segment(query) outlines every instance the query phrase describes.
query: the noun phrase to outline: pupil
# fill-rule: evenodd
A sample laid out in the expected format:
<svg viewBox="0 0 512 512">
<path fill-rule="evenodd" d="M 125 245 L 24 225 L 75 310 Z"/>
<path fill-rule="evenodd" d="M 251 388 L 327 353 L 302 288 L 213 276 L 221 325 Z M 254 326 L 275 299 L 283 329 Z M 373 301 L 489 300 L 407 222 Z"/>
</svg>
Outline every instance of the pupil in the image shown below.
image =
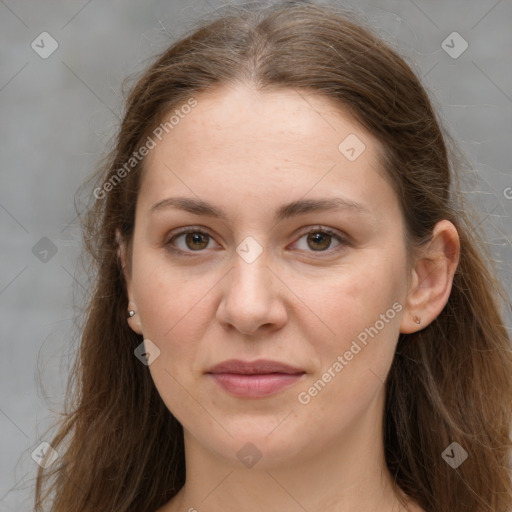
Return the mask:
<svg viewBox="0 0 512 512">
<path fill-rule="evenodd" d="M 317 234 L 310 235 L 310 240 L 312 239 L 314 244 L 315 243 L 320 243 L 322 246 L 321 241 L 323 237 L 324 239 L 327 243 L 324 243 L 321 249 L 325 249 L 328 248 L 329 244 L 329 235 L 324 234 L 320 233 L 315 233 Z"/>
<path fill-rule="evenodd" d="M 188 233 L 186 239 L 188 245 L 189 241 L 192 245 L 197 243 L 201 245 L 201 240 L 203 237 L 203 235 L 199 233 Z M 205 247 L 208 243 L 205 244 L 203 240 L 203 245 L 200 249 Z M 194 249 L 193 247 L 189 247 L 189 248 Z M 194 248 L 197 249 L 197 247 Z"/>
</svg>

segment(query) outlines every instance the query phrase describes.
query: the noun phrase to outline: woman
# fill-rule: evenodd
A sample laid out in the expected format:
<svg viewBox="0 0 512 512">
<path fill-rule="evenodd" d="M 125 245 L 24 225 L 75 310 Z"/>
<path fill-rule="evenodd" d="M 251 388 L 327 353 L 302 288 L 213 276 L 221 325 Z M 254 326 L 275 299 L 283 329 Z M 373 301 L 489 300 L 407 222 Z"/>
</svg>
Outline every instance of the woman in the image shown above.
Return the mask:
<svg viewBox="0 0 512 512">
<path fill-rule="evenodd" d="M 51 498 L 53 511 L 257 511 L 270 510 L 418 512 L 509 511 L 512 499 L 509 469 L 512 375 L 510 343 L 501 315 L 497 283 L 477 248 L 478 240 L 452 186 L 455 166 L 427 94 L 407 64 L 377 38 L 333 7 L 290 2 L 263 8 L 257 6 L 233 8 L 174 43 L 147 69 L 130 94 L 116 145 L 105 167 L 94 176 L 94 201 L 86 217 L 84 241 L 98 267 L 76 367 L 75 407 L 68 412 L 51 444 L 61 457 L 38 477 L 36 509 Z"/>
</svg>

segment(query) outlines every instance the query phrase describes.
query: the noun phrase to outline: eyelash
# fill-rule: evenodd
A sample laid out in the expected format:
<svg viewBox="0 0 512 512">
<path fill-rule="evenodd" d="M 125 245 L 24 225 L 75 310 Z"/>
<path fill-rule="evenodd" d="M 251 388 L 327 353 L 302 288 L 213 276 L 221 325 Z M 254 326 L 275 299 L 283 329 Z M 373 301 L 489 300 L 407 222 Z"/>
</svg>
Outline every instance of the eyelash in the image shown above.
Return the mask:
<svg viewBox="0 0 512 512">
<path fill-rule="evenodd" d="M 173 234 L 164 244 L 169 251 L 180 256 L 191 257 L 195 256 L 204 251 L 204 249 L 193 251 L 189 250 L 185 251 L 174 247 L 170 244 L 180 236 L 190 233 L 195 233 L 208 236 L 208 237 L 213 238 L 209 233 L 201 229 L 191 226 L 183 229 Z M 335 253 L 350 245 L 349 241 L 344 237 L 331 229 L 322 227 L 316 227 L 301 234 L 298 240 L 299 240 L 305 236 L 314 233 L 319 233 L 331 236 L 337 240 L 339 244 L 336 248 L 323 251 L 308 251 L 308 252 L 332 255 L 333 251 Z M 322 258 L 324 256 L 313 256 Z"/>
</svg>

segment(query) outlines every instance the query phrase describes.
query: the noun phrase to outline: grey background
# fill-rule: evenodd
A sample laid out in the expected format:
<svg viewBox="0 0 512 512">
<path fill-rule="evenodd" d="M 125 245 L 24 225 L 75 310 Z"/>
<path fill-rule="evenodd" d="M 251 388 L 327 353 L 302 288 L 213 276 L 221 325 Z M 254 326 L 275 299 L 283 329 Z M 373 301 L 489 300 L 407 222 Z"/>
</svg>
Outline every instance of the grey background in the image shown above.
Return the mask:
<svg viewBox="0 0 512 512">
<path fill-rule="evenodd" d="M 122 107 L 121 83 L 125 77 L 143 69 L 152 55 L 181 35 L 191 21 L 222 4 L 212 1 L 86 1 L 0 0 L 0 121 L 1 161 L 0 212 L 2 251 L 0 277 L 0 324 L 2 328 L 0 368 L 0 512 L 32 510 L 32 488 L 37 467 L 30 454 L 47 437 L 42 436 L 53 419 L 49 409 L 60 410 L 64 397 L 67 373 L 77 344 L 73 300 L 80 297 L 87 279 L 77 266 L 80 235 L 73 204 L 75 190 L 97 164 L 115 130 Z M 339 2 L 360 12 L 381 35 L 408 57 L 428 88 L 446 125 L 471 160 L 477 174 L 466 192 L 481 213 L 481 225 L 486 229 L 500 276 L 510 294 L 512 287 L 510 264 L 512 259 L 510 219 L 512 208 L 512 182 L 511 156 L 512 132 L 512 6 L 511 0 L 387 1 Z M 441 43 L 455 30 L 468 42 L 469 48 L 456 60 L 446 53 Z M 44 60 L 30 46 L 43 31 L 49 32 L 59 45 L 53 54 Z M 38 252 L 41 246 L 57 249 L 55 255 Z"/>
</svg>

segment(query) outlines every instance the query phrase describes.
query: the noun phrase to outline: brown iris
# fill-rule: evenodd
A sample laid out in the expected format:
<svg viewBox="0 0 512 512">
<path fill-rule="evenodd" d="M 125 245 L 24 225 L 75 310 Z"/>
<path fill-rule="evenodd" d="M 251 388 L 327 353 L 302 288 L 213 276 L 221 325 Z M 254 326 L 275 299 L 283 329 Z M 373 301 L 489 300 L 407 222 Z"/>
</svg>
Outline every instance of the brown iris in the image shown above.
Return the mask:
<svg viewBox="0 0 512 512">
<path fill-rule="evenodd" d="M 307 239 L 308 241 L 308 245 L 311 241 L 315 244 L 319 244 L 322 246 L 318 249 L 314 249 L 314 247 L 311 247 L 315 250 L 321 250 L 326 249 L 329 247 L 331 240 L 332 235 L 325 233 L 318 232 L 314 232 L 309 234 Z M 322 243 L 322 242 L 322 237 L 324 241 L 324 243 Z"/>
<path fill-rule="evenodd" d="M 188 247 L 193 250 L 200 250 L 205 248 L 208 244 L 208 239 L 209 235 L 196 232 L 194 233 L 187 233 L 185 242 L 186 240 L 187 247 Z M 191 244 L 195 244 L 197 243 L 201 245 L 201 247 L 197 247 L 197 245 L 195 248 L 190 246 L 189 243 Z M 201 244 L 201 239 L 203 239 L 203 241 Z"/>
</svg>

